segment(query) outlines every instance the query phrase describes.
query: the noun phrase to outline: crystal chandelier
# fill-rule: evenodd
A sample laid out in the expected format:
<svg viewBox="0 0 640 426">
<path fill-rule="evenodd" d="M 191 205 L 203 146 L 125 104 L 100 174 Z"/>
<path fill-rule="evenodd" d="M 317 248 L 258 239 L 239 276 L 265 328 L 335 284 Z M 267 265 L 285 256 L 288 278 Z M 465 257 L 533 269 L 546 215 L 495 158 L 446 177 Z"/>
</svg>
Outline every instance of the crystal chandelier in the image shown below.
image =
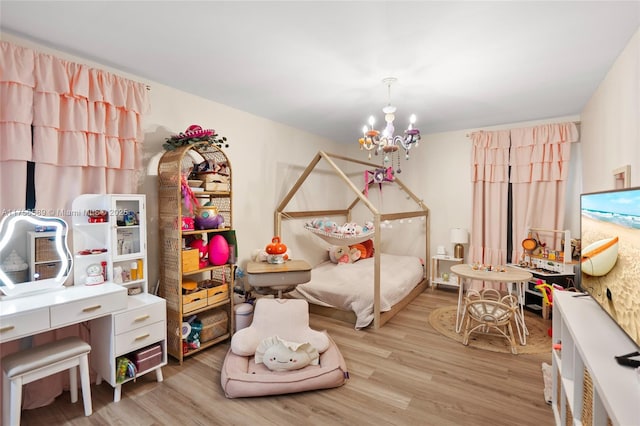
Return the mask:
<svg viewBox="0 0 640 426">
<path fill-rule="evenodd" d="M 368 121 L 369 125 L 362 128 L 363 137 L 359 139 L 360 149 L 369 151 L 368 156 L 371 160 L 371 153 L 384 155 L 383 162 L 388 164 L 391 160 L 389 154 L 397 153 L 399 158 L 399 148 L 402 147 L 405 151 L 405 158 L 409 160 L 409 152 L 413 146 L 417 147 L 420 139 L 420 133 L 419 129 L 413 127 L 416 120 L 415 114 L 411 115 L 409 125 L 402 136 L 398 135 L 394 136 L 394 130 L 393 122 L 395 118 L 396 107 L 391 104 L 391 85 L 398 80 L 394 77 L 387 77 L 381 81 L 388 86 L 388 104 L 382 110 L 385 115 L 386 126 L 382 132 L 374 129 L 375 119 L 372 115 Z M 399 164 L 396 173 L 401 173 Z"/>
</svg>

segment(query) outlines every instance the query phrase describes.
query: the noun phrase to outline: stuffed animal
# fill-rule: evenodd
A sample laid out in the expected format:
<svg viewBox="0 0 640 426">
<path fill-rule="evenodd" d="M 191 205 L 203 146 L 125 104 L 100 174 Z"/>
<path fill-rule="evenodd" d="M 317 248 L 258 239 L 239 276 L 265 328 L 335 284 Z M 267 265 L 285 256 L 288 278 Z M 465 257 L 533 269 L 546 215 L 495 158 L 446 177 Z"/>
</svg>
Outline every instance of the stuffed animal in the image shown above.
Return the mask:
<svg viewBox="0 0 640 426">
<path fill-rule="evenodd" d="M 324 218 L 320 219 L 316 218 L 309 223 L 307 225 L 315 229 L 318 229 L 328 233 L 334 233 L 338 231 L 338 225 L 333 221 L 328 218 Z"/>
<path fill-rule="evenodd" d="M 373 245 L 373 241 L 370 239 L 360 243 L 349 246 L 350 250 L 357 249 L 361 254 L 359 259 L 364 259 L 368 258 L 373 257 L 374 253 Z"/>
<path fill-rule="evenodd" d="M 199 269 L 205 268 L 209 266 L 208 251 L 208 245 L 202 238 L 198 238 L 190 242 L 189 247 L 199 250 Z"/>
<path fill-rule="evenodd" d="M 254 359 L 256 364 L 262 363 L 269 369 L 275 371 L 289 371 L 303 368 L 308 365 L 319 365 L 319 354 L 317 349 L 307 342 L 303 343 L 296 343 L 286 341 L 277 336 L 272 336 L 266 338 L 261 341 L 256 350 Z"/>
<path fill-rule="evenodd" d="M 353 222 L 349 222 L 345 224 L 340 228 L 340 232 L 347 235 L 359 235 L 362 231 L 362 227 L 359 225 Z"/>
<path fill-rule="evenodd" d="M 330 259 L 333 263 L 340 264 L 347 264 L 352 263 L 360 259 L 361 253 L 357 248 L 350 248 L 347 246 L 332 246 L 329 250 L 329 255 Z"/>
</svg>

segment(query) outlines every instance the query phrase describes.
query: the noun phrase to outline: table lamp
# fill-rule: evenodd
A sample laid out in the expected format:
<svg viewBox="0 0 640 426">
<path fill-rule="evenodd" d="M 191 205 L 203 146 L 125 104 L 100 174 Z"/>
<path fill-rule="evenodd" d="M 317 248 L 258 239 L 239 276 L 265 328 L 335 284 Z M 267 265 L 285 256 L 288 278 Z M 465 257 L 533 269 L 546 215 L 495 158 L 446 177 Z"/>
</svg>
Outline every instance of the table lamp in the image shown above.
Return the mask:
<svg viewBox="0 0 640 426">
<path fill-rule="evenodd" d="M 466 229 L 458 228 L 452 228 L 450 232 L 450 237 L 451 241 L 454 245 L 454 257 L 464 259 L 464 248 L 463 244 L 467 244 L 469 242 L 469 238 L 468 233 Z"/>
</svg>

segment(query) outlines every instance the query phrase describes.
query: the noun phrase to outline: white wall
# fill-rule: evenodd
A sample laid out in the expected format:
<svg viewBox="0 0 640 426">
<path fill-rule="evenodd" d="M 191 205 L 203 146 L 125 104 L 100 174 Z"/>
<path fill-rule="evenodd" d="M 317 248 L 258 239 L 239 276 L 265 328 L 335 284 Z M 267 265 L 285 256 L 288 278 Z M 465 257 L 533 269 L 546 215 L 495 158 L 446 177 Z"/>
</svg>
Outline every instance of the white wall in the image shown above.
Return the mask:
<svg viewBox="0 0 640 426">
<path fill-rule="evenodd" d="M 631 165 L 631 186 L 640 186 L 640 28 L 622 52 L 586 105 L 582 113 L 583 169 L 583 192 L 590 192 L 613 189 L 614 185 L 613 170 L 626 165 Z"/>
</svg>

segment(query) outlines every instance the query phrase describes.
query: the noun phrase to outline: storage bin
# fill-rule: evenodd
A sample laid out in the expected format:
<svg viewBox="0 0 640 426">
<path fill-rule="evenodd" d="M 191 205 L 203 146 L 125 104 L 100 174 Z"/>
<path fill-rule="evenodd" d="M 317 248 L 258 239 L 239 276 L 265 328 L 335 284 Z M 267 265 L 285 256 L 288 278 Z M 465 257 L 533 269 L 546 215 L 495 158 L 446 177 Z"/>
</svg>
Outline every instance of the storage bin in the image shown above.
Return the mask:
<svg viewBox="0 0 640 426">
<path fill-rule="evenodd" d="M 188 313 L 193 311 L 207 306 L 207 289 L 199 289 L 197 291 L 183 295 L 182 302 L 183 300 L 183 313 Z"/>
<path fill-rule="evenodd" d="M 61 264 L 60 262 L 52 262 L 48 263 L 44 263 L 35 265 L 35 274 L 38 274 L 38 280 L 46 279 L 51 278 L 55 278 L 60 270 Z"/>
<path fill-rule="evenodd" d="M 228 284 L 222 284 L 215 287 L 207 289 L 207 304 L 209 305 L 216 304 L 225 300 L 229 298 L 228 289 Z"/>
<path fill-rule="evenodd" d="M 196 249 L 190 249 L 188 250 L 182 250 L 182 269 L 183 273 L 195 271 L 199 269 L 199 258 L 200 252 Z"/>
<path fill-rule="evenodd" d="M 214 339 L 227 333 L 228 331 L 228 316 L 226 311 L 220 309 L 207 312 L 199 315 L 199 317 L 202 323 L 202 329 L 200 337 L 201 342 L 205 342 Z"/>
<path fill-rule="evenodd" d="M 160 344 L 157 344 L 150 347 L 145 348 L 135 352 L 132 358 L 135 365 L 138 373 L 148 370 L 161 364 L 162 360 L 162 348 Z"/>
<path fill-rule="evenodd" d="M 56 244 L 55 237 L 35 237 L 35 262 L 41 262 L 54 261 L 59 259 L 59 257 L 56 248 Z"/>
</svg>

